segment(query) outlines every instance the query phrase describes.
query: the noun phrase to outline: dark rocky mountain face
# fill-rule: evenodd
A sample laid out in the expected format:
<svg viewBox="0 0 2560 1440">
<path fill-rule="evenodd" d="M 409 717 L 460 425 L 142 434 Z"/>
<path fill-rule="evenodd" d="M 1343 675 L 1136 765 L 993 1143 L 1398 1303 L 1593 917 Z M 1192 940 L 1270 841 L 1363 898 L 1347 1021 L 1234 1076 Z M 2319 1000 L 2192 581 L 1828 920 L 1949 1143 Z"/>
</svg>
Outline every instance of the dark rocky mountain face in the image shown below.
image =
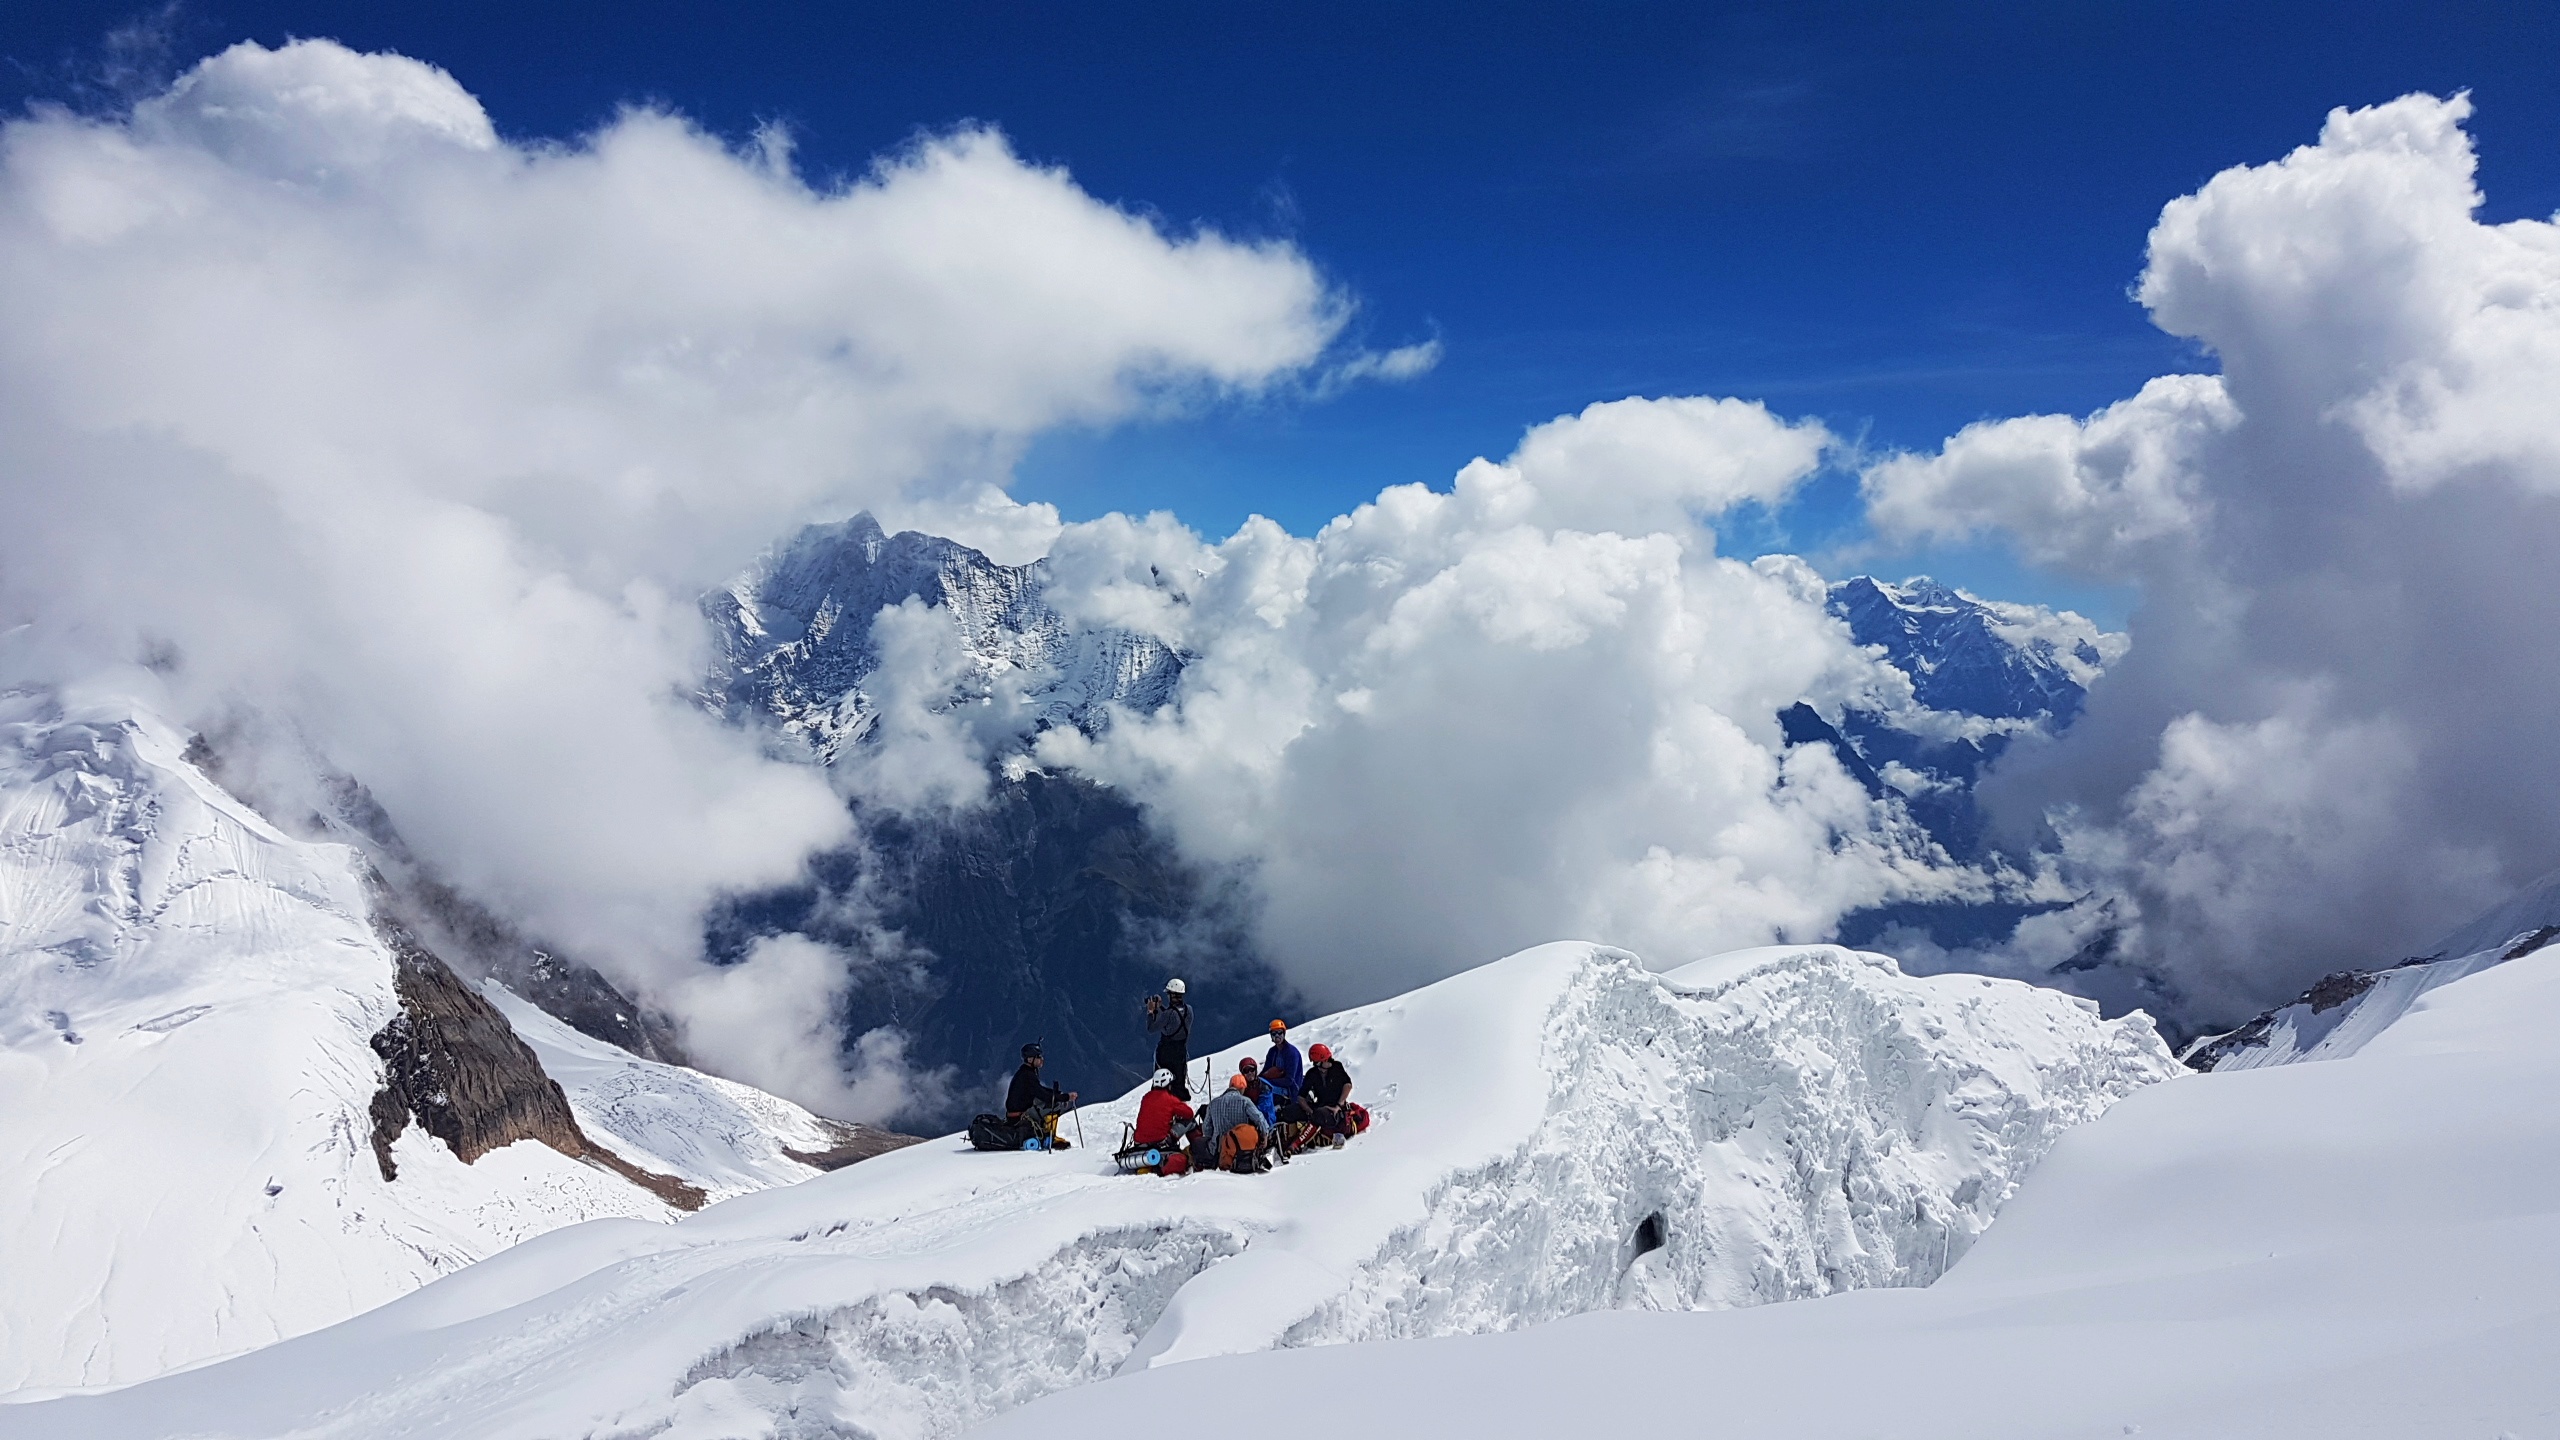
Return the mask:
<svg viewBox="0 0 2560 1440">
<path fill-rule="evenodd" d="M 1831 586 L 1829 608 L 1847 622 L 1858 644 L 1884 646 L 1889 660 L 1911 677 L 1917 700 L 1931 709 L 1984 718 L 2041 719 L 2060 729 L 2076 719 L 2087 694 L 2074 672 L 2100 669 L 2105 660 L 2093 638 L 2015 634 L 2015 626 L 2003 626 L 2002 610 L 2022 607 L 1994 607 L 1921 576 L 1893 586 L 1862 575 Z"/>
<path fill-rule="evenodd" d="M 1126 798 L 1081 778 L 1033 772 L 999 784 L 984 805 L 945 818 L 865 817 L 868 845 L 815 857 L 807 884 L 732 900 L 714 912 L 708 937 L 714 960 L 738 960 L 763 935 L 798 934 L 858 954 L 879 954 L 884 936 L 894 936 L 895 952 L 857 968 L 841 1019 L 848 1042 L 885 1025 L 905 1035 L 908 1064 L 952 1071 L 949 1103 L 912 1123 L 952 1122 L 994 1105 L 1025 1041 L 1043 1042 L 1048 1080 L 1093 1095 L 1126 1089 L 1152 1069 L 1152 1045 L 1143 1031 L 1142 1001 L 1175 974 L 1188 980 L 1195 1009 L 1199 1052 L 1249 1037 L 1282 1010 L 1276 978 L 1256 957 L 1226 898 L 1180 861 Z"/>
<path fill-rule="evenodd" d="M 675 1177 L 645 1170 L 587 1137 L 564 1094 L 500 1011 L 403 927 L 376 914 L 375 925 L 396 957 L 395 989 L 400 1009 L 369 1042 L 385 1066 L 383 1084 L 370 1103 L 371 1142 L 385 1182 L 399 1179 L 392 1147 L 413 1121 L 467 1164 L 494 1150 L 523 1139 L 548 1145 L 560 1153 L 621 1175 L 681 1210 L 699 1209 L 706 1192 Z"/>
<path fill-rule="evenodd" d="M 1880 647 L 1885 660 L 1904 673 L 1925 716 L 1848 708 L 1832 722 L 1801 703 L 1779 718 L 1790 744 L 1825 743 L 1874 796 L 1891 796 L 1949 855 L 1961 862 L 1983 864 L 1995 858 L 1974 789 L 1984 773 L 2024 735 L 2058 735 L 2079 717 L 2089 684 L 2122 649 L 2124 637 L 2104 634 L 2076 617 L 2029 607 L 1982 601 L 1922 577 L 1894 584 L 1860 576 L 1830 586 L 1827 607 L 1847 624 L 1855 642 Z M 1948 948 L 1997 944 L 2024 918 L 2051 905 L 1996 899 L 1961 903 L 1902 903 L 1873 908 L 1845 918 L 1837 937 L 1847 944 L 1871 944 L 1896 932 L 1918 932 Z"/>
<path fill-rule="evenodd" d="M 762 937 L 796 933 L 860 957 L 840 1018 L 847 1045 L 884 1026 L 903 1035 L 908 1066 L 948 1073 L 948 1099 L 904 1123 L 954 1124 L 995 1103 L 1025 1041 L 1044 1042 L 1047 1079 L 1090 1095 L 1121 1090 L 1153 1068 L 1140 1004 L 1176 974 L 1191 984 L 1199 1052 L 1251 1036 L 1284 1010 L 1282 986 L 1253 950 L 1237 899 L 1213 877 L 1185 864 L 1127 797 L 1087 779 L 1000 766 L 984 803 L 957 811 L 908 814 L 852 801 L 863 843 L 812 858 L 803 884 L 728 900 L 709 917 L 706 946 L 715 962 L 737 961 Z M 1186 658 L 1153 638 L 1125 631 L 1074 628 L 1045 603 L 1045 566 L 1003 566 L 956 542 L 912 532 L 888 535 L 868 515 L 801 531 L 728 589 L 705 598 L 722 654 L 704 698 L 736 723 L 762 725 L 829 765 L 864 743 L 877 712 L 864 684 L 882 661 L 870 624 L 882 609 L 913 599 L 949 613 L 968 664 L 952 703 L 1002 696 L 1026 735 L 1049 726 L 1103 727 L 1115 705 L 1143 713 L 1171 701 Z"/>
<path fill-rule="evenodd" d="M 1921 576 L 1896 585 L 1861 576 L 1830 586 L 1828 609 L 1847 623 L 1857 643 L 1881 647 L 1885 660 L 1910 678 L 1916 703 L 1952 724 L 1917 724 L 1914 716 L 1849 708 L 1835 721 L 1781 716 L 1791 744 L 1819 738 L 1858 763 L 1848 766 L 1874 794 L 1897 794 L 1915 819 L 1958 860 L 1984 859 L 1984 829 L 1972 792 L 1981 775 L 2023 734 L 2058 734 L 2077 719 L 2087 698 L 2086 685 L 2121 648 L 2122 637 L 2102 634 L 2076 617 L 1975 599 Z M 1881 777 L 1897 770 L 1905 776 L 1899 785 Z"/>
</svg>

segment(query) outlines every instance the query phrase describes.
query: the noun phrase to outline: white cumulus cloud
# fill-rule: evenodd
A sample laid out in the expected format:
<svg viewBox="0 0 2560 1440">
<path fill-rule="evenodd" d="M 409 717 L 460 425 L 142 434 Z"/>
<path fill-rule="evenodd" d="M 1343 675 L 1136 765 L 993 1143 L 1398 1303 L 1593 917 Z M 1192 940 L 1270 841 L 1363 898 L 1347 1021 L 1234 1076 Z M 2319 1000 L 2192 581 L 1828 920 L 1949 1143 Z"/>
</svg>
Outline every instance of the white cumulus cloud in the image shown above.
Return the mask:
<svg viewBox="0 0 2560 1440">
<path fill-rule="evenodd" d="M 1023 549 L 1054 534 L 1056 516 L 1001 497 L 1011 458 L 1044 426 L 1108 422 L 1196 394 L 1260 388 L 1318 365 L 1348 307 L 1294 249 L 1168 226 L 1100 202 L 983 129 L 927 137 L 845 184 L 814 185 L 794 172 L 781 136 L 735 149 L 671 114 L 636 109 L 569 143 L 511 144 L 455 78 L 411 59 L 310 41 L 227 49 L 122 116 L 37 110 L 0 128 L 0 624 L 14 675 L 44 678 L 148 656 L 182 716 L 248 703 L 282 712 L 381 798 L 416 848 L 468 888 L 643 990 L 678 996 L 699 952 L 698 911 L 719 889 L 787 881 L 809 849 L 842 836 L 845 807 L 813 768 L 773 762 L 689 703 L 708 656 L 694 597 L 795 522 L 862 509 L 966 522 Z"/>
<path fill-rule="evenodd" d="M 1886 899 L 1947 896 L 1977 887 L 1818 746 L 1786 747 L 1775 716 L 1797 700 L 1908 697 L 1902 678 L 1859 650 L 1824 609 L 1821 580 L 1796 561 L 1742 563 L 1715 555 L 1712 522 L 1736 504 L 1782 496 L 1817 465 L 1828 438 L 1816 424 L 1783 424 L 1757 405 L 1707 398 L 1614 401 L 1533 429 L 1508 460 L 1467 465 L 1447 492 L 1401 485 L 1305 538 L 1258 520 L 1212 545 L 1165 517 L 1068 527 L 1053 552 L 1054 600 L 1078 619 L 1148 628 L 1193 653 L 1176 706 L 1151 717 L 1125 717 L 1097 739 L 1051 731 L 1039 755 L 1125 788 L 1192 856 L 1248 875 L 1264 949 L 1321 1006 L 1377 997 L 1545 938 L 1599 936 L 1670 961 L 1741 944 L 1821 937 L 1844 914 Z"/>
<path fill-rule="evenodd" d="M 1888 457 L 1865 475 L 1878 525 L 1909 536 L 2002 531 L 2031 560 L 2140 587 L 2130 655 L 2097 687 L 2087 718 L 2057 745 L 2017 755 L 1986 793 L 2017 819 L 2056 816 L 2074 884 L 2111 901 L 2127 957 L 2164 979 L 2198 1019 L 2236 1018 L 2334 968 L 2404 955 L 2560 860 L 2560 757 L 2540 723 L 2560 702 L 2560 636 L 2544 593 L 2560 521 L 2560 224 L 2479 222 L 2467 97 L 2415 96 L 2330 115 L 2316 142 L 2270 164 L 2233 168 L 2162 211 L 2138 293 L 2159 325 L 2210 350 L 2222 374 L 2167 377 L 2090 418 L 2032 417 L 1971 427 L 1933 455 Z M 2056 923 L 2029 927 L 2057 959 Z"/>
</svg>

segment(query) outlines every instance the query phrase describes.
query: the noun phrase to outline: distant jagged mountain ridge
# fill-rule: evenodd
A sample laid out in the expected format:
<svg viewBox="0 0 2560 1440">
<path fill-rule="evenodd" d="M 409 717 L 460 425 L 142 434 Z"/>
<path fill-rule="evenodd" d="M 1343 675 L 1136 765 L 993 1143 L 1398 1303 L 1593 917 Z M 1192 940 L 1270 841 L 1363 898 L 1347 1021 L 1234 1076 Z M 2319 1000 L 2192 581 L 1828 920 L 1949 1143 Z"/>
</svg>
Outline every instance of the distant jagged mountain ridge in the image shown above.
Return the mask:
<svg viewBox="0 0 2560 1440">
<path fill-rule="evenodd" d="M 834 524 L 807 526 L 703 604 L 719 642 L 719 662 L 708 691 L 731 719 L 766 715 L 807 740 L 827 762 L 869 731 L 878 711 L 864 684 L 882 662 L 872 622 L 882 609 L 913 599 L 950 613 L 970 670 L 954 700 L 1000 700 L 1027 709 L 1028 730 L 1061 723 L 1094 729 L 1113 702 L 1149 712 L 1171 700 L 1186 658 L 1156 638 L 1127 630 L 1074 628 L 1042 599 L 1049 574 L 1045 562 L 1010 567 L 949 539 L 911 531 L 889 535 L 868 513 Z"/>
<path fill-rule="evenodd" d="M 1188 868 L 1127 798 L 1074 774 L 1026 774 L 1000 762 L 988 806 L 940 819 L 863 812 L 870 845 L 814 858 L 805 884 L 729 900 L 712 915 L 706 941 L 715 960 L 742 957 L 760 936 L 796 933 L 861 953 L 864 926 L 894 931 L 913 950 L 902 964 L 861 967 L 843 1018 L 847 1040 L 883 1025 L 907 1035 L 909 1064 L 954 1067 L 963 1091 L 943 1119 L 958 1119 L 1010 1064 L 1017 1037 L 1046 1035 L 1053 1074 L 1127 1077 L 1145 1050 L 1122 1013 L 1173 969 L 1219 976 L 1198 998 L 1203 1043 L 1274 1014 L 1279 990 L 1220 885 Z M 912 601 L 948 613 L 962 662 L 957 684 L 934 704 L 988 706 L 997 728 L 1025 738 L 1057 725 L 1099 732 L 1118 708 L 1144 715 L 1172 702 L 1190 658 L 1148 634 L 1073 624 L 1047 601 L 1048 563 L 1006 566 L 959 542 L 913 531 L 890 534 L 869 515 L 803 528 L 702 603 L 719 645 L 703 700 L 734 723 L 770 726 L 831 766 L 870 736 L 882 711 L 872 684 L 884 661 L 880 612 Z M 1922 577 L 1895 584 L 1861 576 L 1830 586 L 1829 609 L 1911 679 L 1918 710 L 1822 715 L 1802 704 L 1780 717 L 1789 743 L 1828 743 L 1872 794 L 1893 796 L 1960 861 L 1984 858 L 1972 785 L 2019 733 L 2059 731 L 2079 715 L 2089 685 L 2126 645 L 2075 614 L 1980 599 Z M 2034 905 L 1895 907 L 1852 919 L 1844 938 L 1911 924 L 1951 944 L 2000 936 Z"/>
<path fill-rule="evenodd" d="M 944 1105 L 906 1116 L 913 1125 L 956 1124 L 990 1103 L 1024 1039 L 1044 1040 L 1050 1077 L 1090 1092 L 1143 1079 L 1151 1050 L 1140 1028 L 1139 1000 L 1177 972 L 1192 979 L 1199 1051 L 1257 1031 L 1283 1004 L 1276 975 L 1255 955 L 1226 888 L 1186 864 L 1127 797 L 1084 778 L 1000 763 L 986 803 L 951 815 L 901 815 L 854 803 L 868 843 L 813 857 L 803 884 L 728 899 L 709 916 L 705 947 L 715 961 L 740 960 L 760 937 L 796 934 L 860 955 L 885 934 L 903 948 L 894 963 L 857 966 L 839 1019 L 847 1043 L 884 1026 L 905 1036 L 904 1062 L 924 1072 L 948 1067 L 956 1086 Z M 911 600 L 949 612 L 963 669 L 945 703 L 1001 706 L 998 718 L 1023 737 L 1057 725 L 1099 731 L 1117 706 L 1145 714 L 1171 702 L 1188 658 L 1153 637 L 1122 629 L 1075 627 L 1047 602 L 1048 565 L 1003 566 L 968 545 L 917 532 L 888 533 L 868 514 L 804 528 L 703 603 L 720 648 L 704 700 L 735 723 L 771 726 L 831 766 L 866 742 L 881 712 L 870 684 L 884 660 L 876 617 Z"/>
<path fill-rule="evenodd" d="M 1884 658 L 1910 679 L 1919 713 L 1846 708 L 1834 721 L 1801 704 L 1780 716 L 1789 743 L 1827 742 L 1873 795 L 1895 794 L 1935 839 L 1961 860 L 1983 859 L 1984 835 L 1972 787 L 2021 734 L 2058 734 L 2078 718 L 2090 686 L 2127 649 L 2127 636 L 2106 632 L 2075 613 L 1981 599 L 1920 576 L 1895 584 L 1860 575 L 1828 587 L 1828 609 L 1847 624 L 1856 643 L 1881 648 Z"/>
<path fill-rule="evenodd" d="M 1828 608 L 1847 623 L 1858 644 L 1883 646 L 1888 659 L 1911 678 L 1917 700 L 1932 710 L 1983 718 L 2039 721 L 2061 730 L 2077 718 L 2091 683 L 2128 648 L 2125 635 L 2106 633 L 2076 614 L 2032 606 L 1982 600 L 1921 576 L 1894 585 L 1861 575 L 1830 586 Z"/>
</svg>

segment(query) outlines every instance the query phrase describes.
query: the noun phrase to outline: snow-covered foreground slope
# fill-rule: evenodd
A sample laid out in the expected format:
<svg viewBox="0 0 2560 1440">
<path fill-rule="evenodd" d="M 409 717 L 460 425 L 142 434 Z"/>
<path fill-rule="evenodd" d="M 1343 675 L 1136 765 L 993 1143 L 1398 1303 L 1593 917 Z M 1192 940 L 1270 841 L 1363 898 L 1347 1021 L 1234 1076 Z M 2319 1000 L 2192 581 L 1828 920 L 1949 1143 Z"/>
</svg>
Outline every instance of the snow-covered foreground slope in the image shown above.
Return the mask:
<svg viewBox="0 0 2560 1440">
<path fill-rule="evenodd" d="M 2176 1068 L 2146 1020 L 2108 1022 L 2059 993 L 1972 976 L 1906 977 L 1886 958 L 1824 946 L 1744 953 L 1657 976 L 1620 951 L 1570 943 L 1539 948 L 1395 1000 L 1299 1027 L 1346 1058 L 1378 1125 L 1345 1149 L 1308 1155 L 1268 1176 L 1117 1177 L 1105 1155 L 1134 1099 L 1088 1107 L 1079 1126 L 1093 1145 L 1063 1155 L 976 1154 L 945 1138 L 803 1184 L 729 1201 L 669 1227 L 605 1221 L 552 1233 L 351 1322 L 223 1363 L 114 1393 L 0 1407 L 0 1435 L 397 1437 L 949 1435 L 986 1416 L 1115 1372 L 1272 1347 L 1500 1330 L 1612 1306 L 1735 1306 L 1928 1281 L 1973 1244 L 2023 1174 L 2066 1131 Z M 1648 1219 L 1669 1243 L 1639 1256 Z M 1165 1382 L 1206 1401 L 1187 1371 Z"/>
<path fill-rule="evenodd" d="M 2467 1437 L 2548 1440 L 2560 1427 L 2560 1046 L 2560 949 L 2541 951 L 2431 991 L 2351 1058 L 2198 1077 L 2144 1091 L 2059 1143 L 1977 1248 L 1936 1285 L 1725 1313 L 1590 1316 L 1519 1334 L 1400 1346 L 1360 1346 L 1216 1360 L 1183 1373 L 1187 1395 L 1287 1395 L 1294 1423 L 1334 1440 L 1417 1435 L 1538 1436 L 1573 1433 L 2032 1440 L 2036 1437 Z M 1054 1398 L 986 1428 L 988 1440 L 1121 1435 L 1148 1395 L 1145 1382 L 1121 1381 Z"/>
<path fill-rule="evenodd" d="M 69 708 L 50 695 L 0 695 L 0 1218 L 0 1389 L 122 1383 L 331 1324 L 546 1230 L 601 1216 L 672 1219 L 670 1203 L 631 1179 L 538 1142 L 503 1144 L 467 1164 L 421 1124 L 407 1124 L 388 1148 L 398 1179 L 387 1180 L 373 1142 L 386 1064 L 370 1043 L 401 1010 L 395 956 L 372 924 L 361 858 L 345 846 L 303 843 L 279 832 L 183 761 L 180 734 L 113 701 Z M 617 1125 L 634 1107 L 610 1085 L 602 1046 L 557 1027 L 530 1027 L 551 1052 L 578 1051 L 569 1099 L 594 1140 L 656 1172 L 722 1194 L 818 1173 L 777 1153 L 819 1125 L 782 1102 L 693 1076 L 696 1115 L 751 1107 L 773 1133 L 749 1138 L 731 1123 L 687 1151 Z"/>
</svg>

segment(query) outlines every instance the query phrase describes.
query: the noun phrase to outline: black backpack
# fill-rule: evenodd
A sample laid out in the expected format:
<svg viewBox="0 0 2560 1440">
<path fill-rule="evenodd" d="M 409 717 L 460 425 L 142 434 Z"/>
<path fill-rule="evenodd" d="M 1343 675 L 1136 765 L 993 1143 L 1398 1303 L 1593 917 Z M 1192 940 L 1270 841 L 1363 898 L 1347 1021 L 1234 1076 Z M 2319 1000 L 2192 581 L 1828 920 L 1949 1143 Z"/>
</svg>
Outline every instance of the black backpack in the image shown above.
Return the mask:
<svg viewBox="0 0 2560 1440">
<path fill-rule="evenodd" d="M 968 1137 L 973 1147 L 982 1151 L 1017 1151 L 1028 1137 L 1027 1127 L 993 1112 L 983 1112 L 973 1117 L 968 1129 Z"/>
</svg>

